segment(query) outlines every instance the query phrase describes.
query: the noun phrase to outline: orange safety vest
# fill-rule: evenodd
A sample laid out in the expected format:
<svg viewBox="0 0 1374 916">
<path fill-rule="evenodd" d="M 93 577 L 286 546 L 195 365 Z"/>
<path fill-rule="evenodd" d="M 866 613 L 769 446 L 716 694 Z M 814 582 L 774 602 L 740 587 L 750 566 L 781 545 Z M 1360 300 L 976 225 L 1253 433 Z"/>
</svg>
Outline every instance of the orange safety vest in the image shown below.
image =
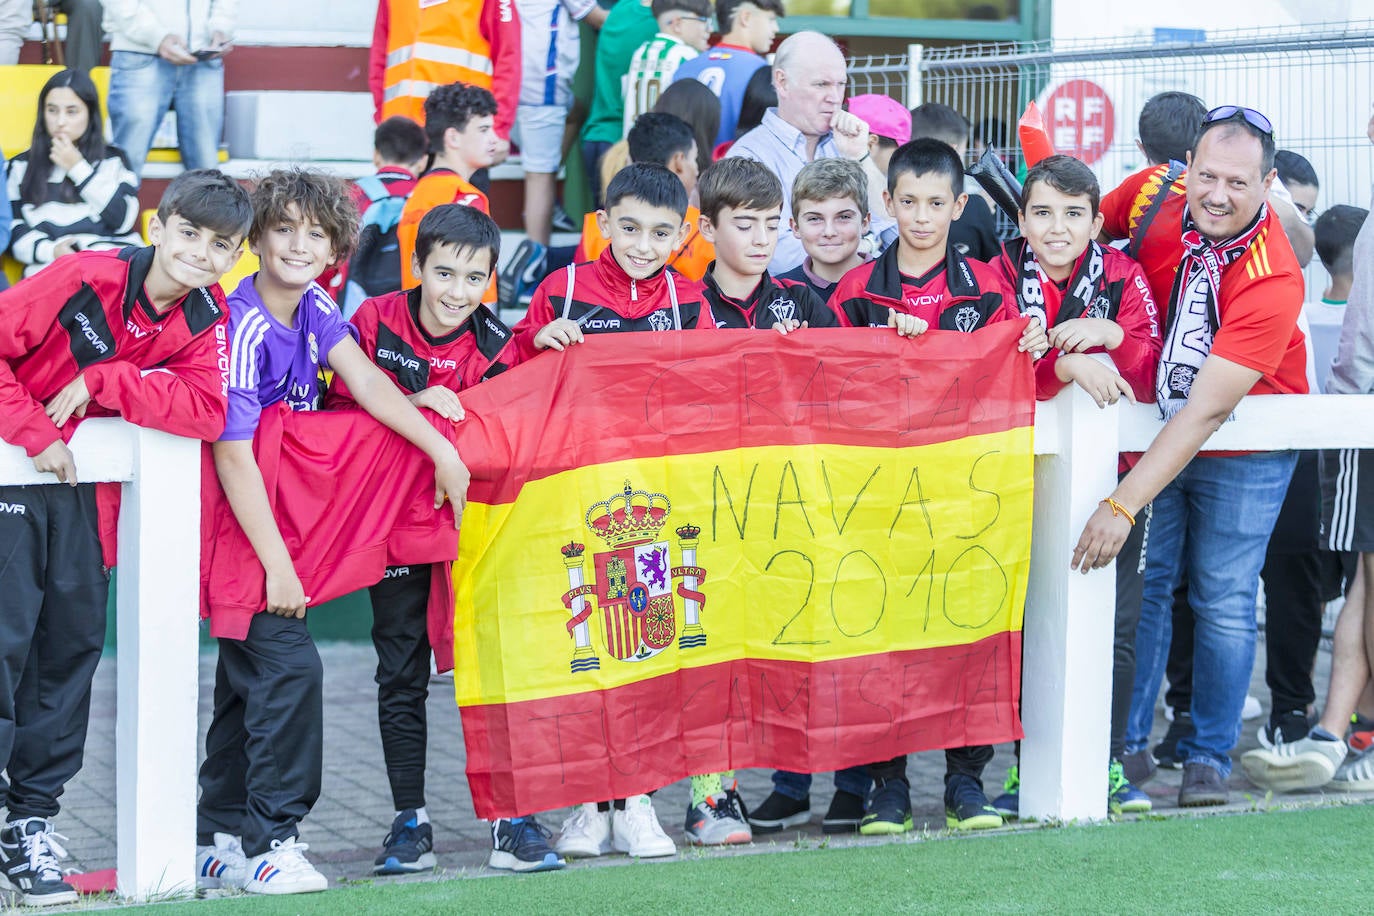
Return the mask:
<svg viewBox="0 0 1374 916">
<path fill-rule="evenodd" d="M 461 82 L 491 90 L 493 85 L 492 44 L 482 32 L 483 0 L 384 0 L 389 15 L 381 118 L 402 115 L 424 124 L 424 100 L 435 87 Z"/>
<path fill-rule="evenodd" d="M 397 226 L 397 236 L 401 261 L 402 289 L 410 289 L 419 285 L 419 279 L 415 277 L 412 269 L 420 221 L 429 211 L 440 205 L 455 203 L 470 206 L 490 215 L 489 202 L 483 193 L 455 172 L 445 168 L 437 168 L 427 173 L 419 179 L 406 202 Z M 497 300 L 496 272 L 493 268 L 489 285 L 482 301 L 487 304 L 493 303 Z"/>
<path fill-rule="evenodd" d="M 693 281 L 701 281 L 709 265 L 715 258 L 714 246 L 701 235 L 699 228 L 700 212 L 698 208 L 689 206 L 684 221 L 689 225 L 689 231 L 683 243 L 667 262 L 676 272 Z M 602 234 L 594 211 L 585 215 L 582 237 L 573 259 L 578 263 L 595 260 L 609 244 L 609 240 Z"/>
</svg>

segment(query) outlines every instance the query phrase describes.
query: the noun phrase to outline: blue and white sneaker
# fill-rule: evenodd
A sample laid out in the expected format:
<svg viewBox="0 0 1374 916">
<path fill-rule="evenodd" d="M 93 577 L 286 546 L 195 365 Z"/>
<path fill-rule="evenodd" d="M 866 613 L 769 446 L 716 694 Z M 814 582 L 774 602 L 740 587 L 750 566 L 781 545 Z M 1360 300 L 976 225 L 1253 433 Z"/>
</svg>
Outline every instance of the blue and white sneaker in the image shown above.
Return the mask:
<svg viewBox="0 0 1374 916">
<path fill-rule="evenodd" d="M 309 845 L 299 842 L 294 836 L 283 840 L 271 840 L 271 847 L 267 852 L 249 859 L 247 865 L 248 876 L 243 885 L 246 892 L 268 895 L 284 895 L 325 891 L 328 886 L 327 879 L 313 867 L 304 854 Z"/>
<path fill-rule="evenodd" d="M 491 868 L 526 873 L 564 869 L 566 863 L 548 844 L 552 834 L 550 830 L 539 824 L 532 815 L 524 818 L 499 819 L 491 823 L 493 848 L 488 863 Z"/>
<path fill-rule="evenodd" d="M 1123 765 L 1120 761 L 1112 760 L 1109 765 L 1109 788 L 1108 807 L 1112 814 L 1144 813 L 1152 810 L 1152 801 L 1149 796 L 1126 779 Z"/>
<path fill-rule="evenodd" d="M 417 812 L 412 808 L 399 813 L 394 820 L 390 831 L 383 841 L 384 848 L 374 861 L 374 873 L 381 875 L 410 874 L 433 869 L 436 865 L 436 858 L 433 852 L 433 839 L 432 828 L 429 823 L 419 823 Z"/>
<path fill-rule="evenodd" d="M 547 260 L 547 247 L 528 238 L 520 243 L 505 266 L 499 272 L 497 277 L 498 303 L 501 308 L 517 308 L 522 299 L 530 294 L 544 277 Z"/>
<path fill-rule="evenodd" d="M 217 832 L 213 835 L 214 845 L 196 847 L 197 889 L 242 888 L 247 874 L 247 859 L 242 847 L 240 838 L 226 833 Z"/>
<path fill-rule="evenodd" d="M 1014 764 L 1009 768 L 1004 781 L 1003 792 L 992 801 L 992 807 L 1005 819 L 1017 819 L 1019 815 L 1019 765 Z"/>
</svg>

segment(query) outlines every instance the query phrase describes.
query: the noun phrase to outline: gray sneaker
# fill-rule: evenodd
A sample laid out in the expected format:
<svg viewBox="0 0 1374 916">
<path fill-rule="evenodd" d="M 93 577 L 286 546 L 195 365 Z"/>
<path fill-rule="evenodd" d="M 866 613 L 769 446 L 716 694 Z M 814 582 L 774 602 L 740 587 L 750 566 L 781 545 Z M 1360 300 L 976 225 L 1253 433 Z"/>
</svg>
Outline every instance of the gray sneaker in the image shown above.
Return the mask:
<svg viewBox="0 0 1374 916">
<path fill-rule="evenodd" d="M 685 832 L 691 844 L 705 846 L 744 844 L 752 842 L 752 831 L 749 823 L 740 809 L 738 795 L 731 790 L 724 793 L 709 796 L 701 804 L 691 807 L 687 813 Z"/>
<path fill-rule="evenodd" d="M 1374 791 L 1374 746 L 1366 749 L 1356 756 L 1348 758 L 1337 770 L 1332 779 L 1331 788 L 1340 791 L 1357 791 L 1361 792 Z"/>
<path fill-rule="evenodd" d="M 1228 801 L 1229 793 L 1219 771 L 1204 763 L 1185 763 L 1183 769 L 1183 779 L 1179 794 L 1179 807 L 1194 807 L 1222 805 Z"/>
<path fill-rule="evenodd" d="M 1274 791 L 1286 792 L 1321 787 L 1331 780 L 1346 756 L 1346 747 L 1343 741 L 1332 741 L 1313 738 L 1309 736 L 1290 743 L 1276 742 L 1273 748 L 1258 748 L 1242 755 L 1242 766 L 1248 778 L 1259 787 Z"/>
</svg>

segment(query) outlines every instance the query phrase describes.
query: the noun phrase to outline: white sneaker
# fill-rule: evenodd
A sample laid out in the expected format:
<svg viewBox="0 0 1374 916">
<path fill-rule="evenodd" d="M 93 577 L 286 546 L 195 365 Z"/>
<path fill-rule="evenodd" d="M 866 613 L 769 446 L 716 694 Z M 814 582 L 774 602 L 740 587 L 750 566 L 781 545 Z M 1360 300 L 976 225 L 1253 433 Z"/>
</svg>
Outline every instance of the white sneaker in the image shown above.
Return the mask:
<svg viewBox="0 0 1374 916">
<path fill-rule="evenodd" d="M 197 889 L 242 888 L 247 877 L 247 858 L 242 848 L 240 838 L 226 833 L 217 832 L 213 835 L 214 846 L 197 846 L 196 853 L 197 875 Z"/>
<path fill-rule="evenodd" d="M 637 795 L 626 798 L 624 810 L 614 809 L 612 819 L 612 840 L 614 849 L 634 857 L 644 858 L 668 856 L 676 854 L 676 846 L 663 830 L 657 817 L 651 797 L 644 795 Z"/>
<path fill-rule="evenodd" d="M 594 802 L 577 806 L 562 825 L 559 838 L 555 845 L 555 853 L 566 858 L 592 858 L 611 852 L 612 815 L 610 811 L 600 812 Z"/>
<path fill-rule="evenodd" d="M 327 890 L 328 880 L 307 860 L 304 853 L 309 847 L 293 837 L 285 840 L 272 840 L 269 851 L 248 860 L 244 889 L 250 893 L 277 895 L 316 892 Z"/>
<path fill-rule="evenodd" d="M 1321 787 L 1332 779 L 1347 753 L 1344 741 L 1330 741 L 1305 737 L 1292 743 L 1278 742 L 1273 749 L 1259 748 L 1242 755 L 1242 766 L 1248 778 L 1258 786 L 1275 791 L 1291 791 Z"/>
<path fill-rule="evenodd" d="M 1347 759 L 1337 770 L 1332 779 L 1332 789 L 1343 791 L 1374 791 L 1374 747 L 1363 750 L 1358 756 Z"/>
</svg>

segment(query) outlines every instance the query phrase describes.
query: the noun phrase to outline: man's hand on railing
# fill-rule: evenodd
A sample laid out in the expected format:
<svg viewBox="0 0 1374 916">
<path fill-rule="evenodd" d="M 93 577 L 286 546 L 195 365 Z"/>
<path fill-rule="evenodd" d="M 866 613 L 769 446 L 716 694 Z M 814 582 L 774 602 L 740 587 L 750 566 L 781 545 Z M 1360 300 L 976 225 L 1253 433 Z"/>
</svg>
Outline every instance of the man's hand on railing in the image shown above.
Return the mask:
<svg viewBox="0 0 1374 916">
<path fill-rule="evenodd" d="M 1124 544 L 1134 523 L 1132 519 L 1121 511 L 1119 505 L 1113 505 L 1104 500 L 1097 508 L 1086 525 L 1072 556 L 1070 569 L 1077 569 L 1086 575 L 1091 569 L 1104 568 L 1114 560 Z"/>
<path fill-rule="evenodd" d="M 57 427 L 61 428 L 72 416 L 83 417 L 91 397 L 83 376 L 78 377 L 61 389 L 45 406 L 45 412 Z"/>
<path fill-rule="evenodd" d="M 55 474 L 59 481 L 75 487 L 77 483 L 75 464 L 73 454 L 65 443 L 59 438 L 33 458 L 33 463 L 38 472 L 49 472 Z"/>
</svg>

